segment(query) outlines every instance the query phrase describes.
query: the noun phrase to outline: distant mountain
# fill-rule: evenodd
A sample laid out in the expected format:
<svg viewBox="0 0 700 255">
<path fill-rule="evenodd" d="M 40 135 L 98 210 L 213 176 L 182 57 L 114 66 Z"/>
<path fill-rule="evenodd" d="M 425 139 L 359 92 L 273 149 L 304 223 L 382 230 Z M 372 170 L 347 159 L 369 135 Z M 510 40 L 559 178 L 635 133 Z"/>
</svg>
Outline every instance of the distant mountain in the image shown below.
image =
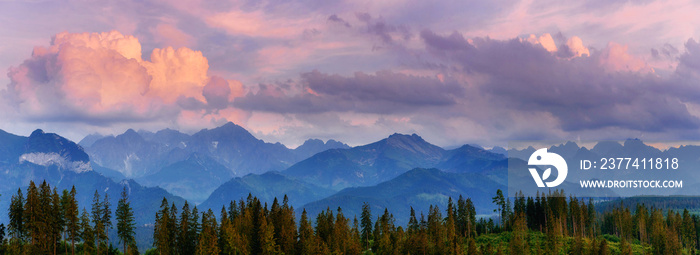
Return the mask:
<svg viewBox="0 0 700 255">
<path fill-rule="evenodd" d="M 92 146 L 96 141 L 101 139 L 106 137 L 102 135 L 97 133 L 92 134 L 88 135 L 78 142 L 78 144 L 84 148 Z"/>
<path fill-rule="evenodd" d="M 216 189 L 207 200 L 199 206 L 203 209 L 214 209 L 218 210 L 223 205 L 227 205 L 234 200 L 239 201 L 247 198 L 249 194 L 255 196 L 264 203 L 267 202 L 270 206 L 276 196 L 281 204 L 284 194 L 288 196 L 290 206 L 298 207 L 306 203 L 320 199 L 331 195 L 334 191 L 316 186 L 311 184 L 289 178 L 276 172 L 268 172 L 261 175 L 251 174 L 241 177 L 234 178 L 223 184 Z"/>
<path fill-rule="evenodd" d="M 491 200 L 497 189 L 505 189 L 504 185 L 500 184 L 481 174 L 475 173 L 451 173 L 435 169 L 416 168 L 402 174 L 391 180 L 367 187 L 347 188 L 329 197 L 303 205 L 309 215 L 314 215 L 327 208 L 334 210 L 341 206 L 346 217 L 360 217 L 362 205 L 366 202 L 370 204 L 373 218 L 382 213 L 386 207 L 394 216 L 397 224 L 405 225 L 409 217 L 411 205 L 419 215 L 423 211 L 427 216 L 429 205 L 438 205 L 441 210 L 445 210 L 449 198 L 451 197 L 455 203 L 461 194 L 466 200 L 467 196 L 472 199 L 477 210 L 477 214 L 488 215 L 493 213 L 494 206 Z M 297 208 L 298 212 L 303 208 Z"/>
<path fill-rule="evenodd" d="M 267 143 L 256 138 L 242 127 L 230 122 L 222 126 L 212 129 L 204 129 L 192 135 L 188 135 L 171 129 L 165 129 L 154 133 L 146 131 L 135 131 L 131 129 L 116 137 L 110 136 L 98 139 L 85 148 L 94 162 L 104 167 L 118 171 L 130 178 L 139 178 L 151 175 L 163 168 L 170 165 L 187 159 L 193 153 L 208 157 L 227 168 L 236 176 L 241 176 L 251 173 L 262 173 L 275 170 L 280 171 L 299 161 L 324 150 L 336 148 L 348 148 L 345 144 L 331 140 L 325 143 L 319 140 L 310 140 L 295 150 L 290 149 L 279 143 Z M 90 144 L 91 138 L 86 137 L 85 145 Z"/>
<path fill-rule="evenodd" d="M 92 146 L 85 148 L 93 162 L 107 168 L 116 170 L 120 172 L 125 176 L 132 178 L 146 175 L 150 169 L 159 169 L 164 166 L 175 162 L 163 162 L 162 159 L 167 152 L 167 148 L 163 145 L 147 141 L 133 129 L 129 129 L 125 133 L 115 137 L 109 136 L 95 141 Z"/>
<path fill-rule="evenodd" d="M 146 188 L 132 181 L 124 181 L 119 183 L 93 170 L 89 157 L 80 146 L 71 141 L 53 133 L 46 133 L 41 130 L 36 130 L 28 137 L 15 136 L 0 130 L 0 150 L 7 152 L 2 154 L 6 160 L 0 163 L 0 194 L 2 194 L 0 201 L 0 212 L 6 212 L 11 198 L 20 186 L 25 193 L 26 187 L 32 180 L 38 185 L 43 181 L 60 190 L 70 189 L 74 184 L 78 193 L 78 201 L 81 207 L 89 208 L 92 203 L 93 194 L 97 190 L 102 195 L 107 192 L 113 205 L 116 206 L 123 185 L 129 185 L 131 192 L 132 206 L 135 211 L 138 224 L 152 223 L 154 219 L 154 206 L 158 207 L 163 197 L 177 204 L 182 204 L 185 200 L 170 194 L 161 188 Z M 0 213 L 0 222 L 7 222 L 7 213 Z M 102 167 L 95 165 L 97 169 Z M 99 169 L 105 171 L 109 170 Z"/>
<path fill-rule="evenodd" d="M 24 149 L 17 149 L 22 147 L 28 138 L 8 133 L 0 129 L 0 165 L 5 165 L 17 163 L 19 157 L 22 153 Z"/>
<path fill-rule="evenodd" d="M 298 147 L 294 149 L 294 151 L 300 159 L 305 159 L 312 156 L 317 153 L 330 149 L 346 149 L 351 147 L 340 142 L 331 139 L 324 143 L 321 139 L 309 139 L 302 144 Z"/>
<path fill-rule="evenodd" d="M 290 149 L 279 143 L 268 143 L 256 138 L 242 127 L 230 122 L 222 126 L 211 129 L 204 129 L 192 135 L 185 134 L 171 129 L 166 129 L 156 132 L 127 130 L 124 134 L 104 137 L 91 142 L 87 137 L 84 144 L 93 144 L 85 148 L 95 165 L 99 165 L 102 173 L 111 177 L 120 177 L 107 169 L 115 170 L 127 178 L 134 178 L 146 186 L 158 186 L 192 201 L 199 202 L 205 200 L 216 187 L 234 176 L 242 176 L 252 173 L 259 174 L 271 171 L 280 171 L 318 152 L 336 148 L 350 148 L 345 144 L 332 140 L 325 142 L 311 139 L 295 149 Z"/>
<path fill-rule="evenodd" d="M 164 167 L 159 171 L 153 174 L 138 179 L 139 182 L 147 186 L 159 186 L 178 196 L 186 197 L 195 203 L 200 203 L 206 199 L 218 186 L 229 180 L 233 177 L 233 173 L 228 169 L 214 160 L 198 153 L 192 153 L 189 158 Z"/>
<path fill-rule="evenodd" d="M 389 180 L 414 168 L 430 168 L 435 167 L 454 172 L 481 172 L 489 169 L 502 168 L 507 165 L 503 155 L 490 152 L 483 149 L 467 145 L 453 150 L 445 150 L 427 142 L 417 135 L 393 134 L 387 138 L 367 145 L 346 149 L 340 149 L 328 150 L 317 154 L 292 166 L 283 172 L 285 175 L 324 187 L 338 190 L 349 187 L 368 186 Z"/>
</svg>

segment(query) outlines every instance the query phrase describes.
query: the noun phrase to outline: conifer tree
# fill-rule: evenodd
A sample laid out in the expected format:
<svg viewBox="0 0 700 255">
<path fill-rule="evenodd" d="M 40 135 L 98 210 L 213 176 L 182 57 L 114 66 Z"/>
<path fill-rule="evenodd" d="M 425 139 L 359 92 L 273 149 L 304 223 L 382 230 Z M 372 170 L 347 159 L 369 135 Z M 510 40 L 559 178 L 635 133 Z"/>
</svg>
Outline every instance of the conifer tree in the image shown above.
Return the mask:
<svg viewBox="0 0 700 255">
<path fill-rule="evenodd" d="M 276 243 L 274 237 L 274 227 L 272 224 L 268 224 L 266 217 L 261 217 L 259 231 L 260 231 L 259 236 L 261 247 L 261 254 L 266 255 L 270 255 L 279 253 L 279 247 Z"/>
<path fill-rule="evenodd" d="M 178 232 L 176 238 L 177 248 L 176 246 L 177 253 L 182 254 L 191 254 L 195 252 L 195 241 L 191 231 L 192 225 L 191 221 L 192 217 L 188 202 L 185 200 L 180 216 L 180 220 Z"/>
<path fill-rule="evenodd" d="M 105 231 L 105 227 L 102 216 L 103 210 L 102 208 L 103 204 L 100 200 L 99 192 L 96 190 L 93 197 L 93 201 L 91 211 L 93 225 L 94 243 L 95 247 L 98 252 L 100 251 L 100 246 L 105 235 L 106 237 Z"/>
<path fill-rule="evenodd" d="M 17 189 L 17 195 L 12 196 L 10 205 L 9 210 L 9 220 L 10 220 L 8 228 L 11 238 L 11 244 L 15 244 L 20 245 L 23 243 L 25 234 L 24 209 L 24 197 L 21 189 Z"/>
<path fill-rule="evenodd" d="M 362 232 L 361 230 L 362 238 L 362 243 L 365 250 L 368 250 L 372 234 L 372 226 L 371 211 L 370 206 L 369 204 L 365 202 L 362 207 L 361 220 L 361 224 Z"/>
<path fill-rule="evenodd" d="M 66 199 L 65 206 L 65 212 L 66 228 L 71 242 L 71 246 L 72 254 L 75 255 L 75 242 L 78 237 L 80 230 L 80 225 L 79 212 L 78 205 L 76 199 L 76 191 L 74 185 L 71 190 Z"/>
<path fill-rule="evenodd" d="M 518 215 L 515 218 L 513 225 L 512 237 L 509 244 L 510 248 L 510 254 L 516 254 L 525 255 L 529 254 L 529 248 L 527 242 L 527 230 L 526 217 L 523 212 Z"/>
<path fill-rule="evenodd" d="M 30 182 L 27 192 L 27 197 L 24 206 L 24 212 L 22 217 L 24 228 L 26 229 L 27 237 L 30 241 L 31 245 L 35 244 L 37 240 L 39 230 L 38 226 L 37 221 L 41 216 L 37 214 L 39 214 L 39 207 L 40 203 L 39 198 L 39 193 L 33 181 Z"/>
<path fill-rule="evenodd" d="M 123 253 L 127 254 L 128 252 L 127 247 L 132 243 L 136 241 L 134 236 L 135 234 L 135 228 L 134 215 L 130 205 L 129 199 L 127 191 L 126 186 L 124 186 L 122 191 L 121 196 L 116 209 L 117 229 L 117 233 L 121 243 L 123 244 Z"/>
<path fill-rule="evenodd" d="M 55 187 L 52 194 L 52 200 L 51 204 L 52 208 L 50 217 L 52 218 L 52 224 L 50 228 L 51 239 L 49 238 L 53 246 L 53 254 L 56 254 L 59 242 L 61 238 L 61 234 L 65 226 L 65 213 L 61 204 L 61 200 Z"/>
<path fill-rule="evenodd" d="M 94 241 L 95 235 L 94 230 L 90 224 L 91 220 L 87 210 L 84 207 L 81 215 L 80 222 L 80 232 L 79 234 L 80 238 L 83 242 L 83 250 L 85 254 L 93 254 L 95 245 Z"/>
<path fill-rule="evenodd" d="M 156 213 L 156 217 L 154 226 L 153 239 L 153 245 L 161 255 L 166 255 L 173 254 L 173 248 L 175 248 L 171 246 L 171 238 L 174 237 L 170 235 L 171 231 L 168 227 L 172 226 L 170 223 L 173 219 L 170 218 L 170 208 L 167 199 L 163 198 L 161 205 L 161 209 Z"/>
<path fill-rule="evenodd" d="M 52 214 L 53 207 L 52 202 L 51 190 L 46 181 L 43 181 L 39 188 L 39 199 L 38 208 L 34 222 L 36 229 L 33 239 L 36 239 L 36 247 L 43 253 L 50 253 L 52 246 L 53 224 L 54 218 Z"/>
<path fill-rule="evenodd" d="M 217 228 L 218 228 L 216 219 L 212 210 L 210 209 L 205 213 L 203 213 L 202 218 L 201 232 L 199 237 L 199 241 L 197 247 L 196 254 L 200 255 L 217 254 L 220 252 L 219 248 L 217 234 Z"/>
<path fill-rule="evenodd" d="M 98 244 L 103 250 L 107 250 L 109 245 L 109 241 L 108 230 L 113 228 L 111 217 L 112 213 L 110 207 L 110 203 L 108 193 L 105 192 L 101 207 L 101 220 L 103 228 L 102 230 L 101 237 L 102 244 Z"/>
<path fill-rule="evenodd" d="M 297 254 L 311 254 L 315 253 L 315 240 L 314 231 L 312 226 L 308 219 L 307 213 L 305 209 L 303 209 L 299 225 L 297 248 Z"/>
</svg>

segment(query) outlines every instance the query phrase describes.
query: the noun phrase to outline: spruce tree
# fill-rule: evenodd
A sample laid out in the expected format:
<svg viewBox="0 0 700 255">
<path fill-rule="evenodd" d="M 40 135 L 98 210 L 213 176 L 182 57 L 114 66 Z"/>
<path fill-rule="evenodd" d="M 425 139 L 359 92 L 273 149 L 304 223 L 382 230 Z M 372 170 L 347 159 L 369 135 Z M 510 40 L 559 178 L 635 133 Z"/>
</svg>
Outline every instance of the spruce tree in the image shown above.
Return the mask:
<svg viewBox="0 0 700 255">
<path fill-rule="evenodd" d="M 362 207 L 361 220 L 361 227 L 362 243 L 365 250 L 369 250 L 370 241 L 372 237 L 372 227 L 371 211 L 370 206 L 369 204 L 365 202 Z"/>
<path fill-rule="evenodd" d="M 21 244 L 23 241 L 25 236 L 24 213 L 24 197 L 21 189 L 17 189 L 17 195 L 12 196 L 10 205 L 9 210 L 9 217 L 10 221 L 8 227 L 11 238 L 11 243 Z"/>
<path fill-rule="evenodd" d="M 309 222 L 306 210 L 303 209 L 301 217 L 299 224 L 297 248 L 297 254 L 310 254 L 314 253 L 315 241 L 314 231 L 311 223 Z"/>
<path fill-rule="evenodd" d="M 170 208 L 167 199 L 163 198 L 161 205 L 161 209 L 156 213 L 156 218 L 154 227 L 153 238 L 153 245 L 161 255 L 166 255 L 173 254 L 172 250 L 175 247 L 170 247 L 171 243 L 170 239 L 174 237 L 170 236 L 171 230 L 169 229 L 170 223 L 173 219 L 170 218 Z"/>
<path fill-rule="evenodd" d="M 104 228 L 102 229 L 101 238 L 102 244 L 99 244 L 102 249 L 106 248 L 110 245 L 108 233 L 108 230 L 113 228 L 111 217 L 112 211 L 111 213 L 109 197 L 107 192 L 105 192 L 101 207 L 101 221 Z"/>
<path fill-rule="evenodd" d="M 36 242 L 37 228 L 36 220 L 38 217 L 39 198 L 39 194 L 37 189 L 33 181 L 30 182 L 27 192 L 27 197 L 25 201 L 24 207 L 24 211 L 23 224 L 26 228 L 27 238 L 29 238 L 30 243 L 33 244 Z"/>
<path fill-rule="evenodd" d="M 103 210 L 102 208 L 103 204 L 100 200 L 99 192 L 96 190 L 93 197 L 93 201 L 91 211 L 93 226 L 92 232 L 94 235 L 94 244 L 99 252 L 99 247 L 102 242 L 103 236 L 105 236 L 104 231 L 105 233 L 105 228 L 102 216 Z"/>
<path fill-rule="evenodd" d="M 90 223 L 91 219 L 87 211 L 84 207 L 81 215 L 80 222 L 80 230 L 79 234 L 80 238 L 83 242 L 83 250 L 85 254 L 92 254 L 95 250 L 95 239 L 94 241 L 95 235 L 94 230 Z"/>
<path fill-rule="evenodd" d="M 75 242 L 78 237 L 80 230 L 80 225 L 79 212 L 78 205 L 76 199 L 76 191 L 74 186 L 73 186 L 67 198 L 65 212 L 65 218 L 67 230 L 71 244 L 72 254 L 75 255 Z"/>
<path fill-rule="evenodd" d="M 134 215 L 130 205 L 129 199 L 127 191 L 126 186 L 124 186 L 120 199 L 118 203 L 116 211 L 117 227 L 117 233 L 121 243 L 123 244 L 123 253 L 128 254 L 128 245 L 135 241 L 135 228 Z"/>
<path fill-rule="evenodd" d="M 53 254 L 56 254 L 59 242 L 61 238 L 61 234 L 65 226 L 65 213 L 61 204 L 61 200 L 55 187 L 53 190 L 51 207 L 52 206 L 50 217 L 52 217 L 52 225 L 50 229 L 51 236 L 49 239 L 53 245 Z"/>
<path fill-rule="evenodd" d="M 218 228 L 216 219 L 212 210 L 210 209 L 205 213 L 203 213 L 202 218 L 202 225 L 196 252 L 195 254 L 201 255 L 218 254 L 220 250 L 219 249 L 217 234 L 217 228 Z"/>
<path fill-rule="evenodd" d="M 194 236 L 191 235 L 191 224 L 192 217 L 189 205 L 186 201 L 182 208 L 182 211 L 180 215 L 180 220 L 176 243 L 177 243 L 177 253 L 182 254 L 191 254 L 195 252 L 195 243 Z"/>
</svg>

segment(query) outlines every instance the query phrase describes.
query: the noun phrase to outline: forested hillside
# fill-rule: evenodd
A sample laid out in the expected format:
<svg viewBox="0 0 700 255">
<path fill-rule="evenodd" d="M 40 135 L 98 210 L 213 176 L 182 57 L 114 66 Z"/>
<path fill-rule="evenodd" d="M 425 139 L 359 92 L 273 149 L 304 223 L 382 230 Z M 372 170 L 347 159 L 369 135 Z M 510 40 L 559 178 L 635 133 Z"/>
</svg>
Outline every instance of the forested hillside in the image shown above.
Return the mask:
<svg viewBox="0 0 700 255">
<path fill-rule="evenodd" d="M 186 203 L 181 208 L 163 198 L 160 209 L 155 215 L 152 248 L 141 251 L 147 254 L 694 254 L 698 247 L 700 217 L 687 211 L 664 210 L 639 203 L 629 206 L 620 199 L 618 206 L 605 205 L 606 210 L 599 212 L 594 201 L 577 198 L 558 191 L 527 198 L 520 193 L 508 198 L 500 189 L 492 198 L 498 216 L 494 218 L 478 218 L 471 197 L 450 198 L 446 207 L 411 208 L 408 224 L 399 226 L 389 210 L 373 211 L 367 203 L 362 206 L 360 218 L 345 215 L 342 207 L 330 208 L 311 216 L 304 209 L 298 221 L 287 197 L 268 204 L 251 195 L 244 201 L 232 201 L 216 213 L 212 210 L 200 211 Z M 112 205 L 96 191 L 90 211 L 75 200 L 76 189 L 59 192 L 44 182 L 38 187 L 31 181 L 26 192 L 20 190 L 10 198 L 9 225 L 0 225 L 0 254 L 120 254 L 125 250 L 130 254 L 138 254 L 134 233 L 134 218 L 127 190 L 123 191 L 112 218 Z M 109 228 L 117 228 L 120 248 L 113 247 L 106 232 Z"/>
</svg>

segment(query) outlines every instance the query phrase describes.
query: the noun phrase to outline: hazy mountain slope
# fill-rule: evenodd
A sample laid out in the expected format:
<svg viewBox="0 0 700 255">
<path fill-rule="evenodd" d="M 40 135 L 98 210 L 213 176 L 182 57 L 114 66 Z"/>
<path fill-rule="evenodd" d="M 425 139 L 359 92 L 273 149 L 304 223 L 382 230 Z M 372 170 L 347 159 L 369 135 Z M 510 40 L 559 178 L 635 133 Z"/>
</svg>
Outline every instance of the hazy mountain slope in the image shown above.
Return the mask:
<svg viewBox="0 0 700 255">
<path fill-rule="evenodd" d="M 270 205 L 276 196 L 281 203 L 281 201 L 285 194 L 288 196 L 290 206 L 298 207 L 306 203 L 320 199 L 331 195 L 334 191 L 300 181 L 291 179 L 277 172 L 270 172 L 260 175 L 251 174 L 243 177 L 234 178 L 223 184 L 216 189 L 207 200 L 200 205 L 200 207 L 206 209 L 210 208 L 219 210 L 222 205 L 228 205 L 230 201 L 234 200 L 239 201 L 247 198 L 248 194 L 258 197 L 264 204 L 265 201 Z"/>
<path fill-rule="evenodd" d="M 177 162 L 162 168 L 162 169 L 154 174 L 137 179 L 142 184 L 148 186 L 158 186 L 167 190 L 171 193 L 178 196 L 185 197 L 195 203 L 200 203 L 206 199 L 218 186 L 231 179 L 233 175 L 231 171 L 222 165 L 210 158 L 193 152 L 190 157 L 182 161 Z"/>
<path fill-rule="evenodd" d="M 494 207 L 490 198 L 495 194 L 497 189 L 505 189 L 504 185 L 498 184 L 484 175 L 472 173 L 452 173 L 441 171 L 437 169 L 428 169 L 419 168 L 408 171 L 391 180 L 372 186 L 367 187 L 347 188 L 329 197 L 303 205 L 309 215 L 314 215 L 327 208 L 334 210 L 341 206 L 346 217 L 360 216 L 362 206 L 364 202 L 370 203 L 374 217 L 386 208 L 393 213 L 399 224 L 406 224 L 412 205 L 417 212 L 426 212 L 431 204 L 438 205 L 442 209 L 446 208 L 447 202 L 450 196 L 456 202 L 459 196 L 471 197 L 477 209 L 477 214 L 491 214 Z M 303 208 L 297 208 L 298 212 Z"/>
<path fill-rule="evenodd" d="M 283 172 L 283 174 L 321 186 L 337 190 L 348 187 L 372 185 L 395 177 L 415 167 L 432 167 L 439 163 L 445 154 L 445 150 L 429 143 L 416 135 L 393 134 L 387 138 L 367 145 L 346 149 L 338 149 L 328 150 L 317 154 L 292 166 Z"/>
</svg>

